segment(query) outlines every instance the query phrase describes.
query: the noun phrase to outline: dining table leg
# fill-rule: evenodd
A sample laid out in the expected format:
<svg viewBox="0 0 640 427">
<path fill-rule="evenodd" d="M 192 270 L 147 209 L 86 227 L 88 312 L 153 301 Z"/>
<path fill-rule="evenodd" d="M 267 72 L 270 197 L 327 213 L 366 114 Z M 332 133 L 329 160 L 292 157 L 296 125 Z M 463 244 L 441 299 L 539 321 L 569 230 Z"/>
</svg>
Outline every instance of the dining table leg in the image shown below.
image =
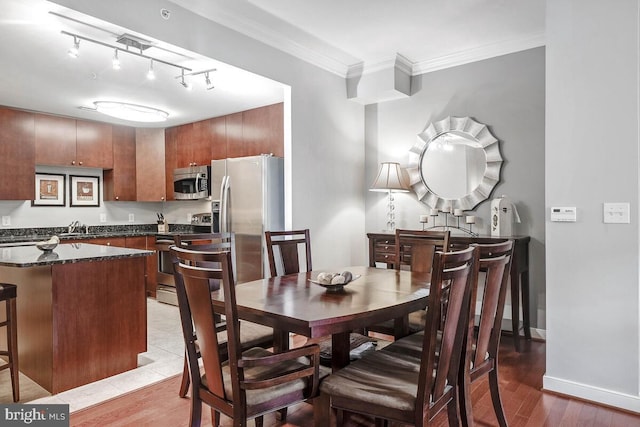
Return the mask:
<svg viewBox="0 0 640 427">
<path fill-rule="evenodd" d="M 350 360 L 349 351 L 350 353 L 350 331 L 345 332 L 340 332 L 332 335 L 331 365 L 332 371 L 336 371 L 348 365 Z"/>
</svg>

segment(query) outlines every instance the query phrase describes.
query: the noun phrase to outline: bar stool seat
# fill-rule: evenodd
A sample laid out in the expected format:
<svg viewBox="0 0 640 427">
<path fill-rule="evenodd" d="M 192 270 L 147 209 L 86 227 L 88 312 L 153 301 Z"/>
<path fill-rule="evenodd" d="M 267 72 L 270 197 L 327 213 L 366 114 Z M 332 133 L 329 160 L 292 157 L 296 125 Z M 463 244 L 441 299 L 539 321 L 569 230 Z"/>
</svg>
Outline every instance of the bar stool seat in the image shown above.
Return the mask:
<svg viewBox="0 0 640 427">
<path fill-rule="evenodd" d="M 4 283 L 0 283 L 0 301 L 5 301 L 6 305 L 6 320 L 0 323 L 0 327 L 6 327 L 7 343 L 7 350 L 0 351 L 0 356 L 7 356 L 7 362 L 0 367 L 0 370 L 10 369 L 13 397 L 13 402 L 18 402 L 20 398 L 19 395 L 19 379 L 18 360 L 17 337 L 17 320 L 16 305 L 17 289 L 16 285 Z"/>
</svg>

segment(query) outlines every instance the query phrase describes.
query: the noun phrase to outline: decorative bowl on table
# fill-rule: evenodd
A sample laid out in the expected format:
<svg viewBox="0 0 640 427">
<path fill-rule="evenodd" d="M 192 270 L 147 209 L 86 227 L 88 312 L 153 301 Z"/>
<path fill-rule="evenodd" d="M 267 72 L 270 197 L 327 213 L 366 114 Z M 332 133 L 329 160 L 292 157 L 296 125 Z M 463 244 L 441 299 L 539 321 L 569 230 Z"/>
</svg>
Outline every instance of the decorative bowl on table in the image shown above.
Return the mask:
<svg viewBox="0 0 640 427">
<path fill-rule="evenodd" d="M 327 273 L 325 272 L 319 273 L 316 279 L 309 279 L 310 282 L 326 288 L 327 292 L 338 292 L 343 290 L 344 286 L 360 277 L 360 275 L 352 275 L 352 273 L 348 271 L 345 271 L 341 273 Z"/>
<path fill-rule="evenodd" d="M 58 246 L 59 242 L 59 238 L 56 236 L 52 236 L 49 240 L 45 241 L 37 242 L 36 245 L 37 248 L 45 252 L 50 252 Z"/>
</svg>

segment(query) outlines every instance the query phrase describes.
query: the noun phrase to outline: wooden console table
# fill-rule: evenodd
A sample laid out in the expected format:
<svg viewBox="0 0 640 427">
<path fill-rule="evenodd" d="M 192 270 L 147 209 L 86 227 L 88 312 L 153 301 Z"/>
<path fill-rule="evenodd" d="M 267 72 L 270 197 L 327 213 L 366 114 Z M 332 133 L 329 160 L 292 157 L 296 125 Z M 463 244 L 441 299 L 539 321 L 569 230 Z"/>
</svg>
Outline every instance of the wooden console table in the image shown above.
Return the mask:
<svg viewBox="0 0 640 427">
<path fill-rule="evenodd" d="M 529 289 L 529 248 L 530 236 L 497 237 L 481 236 L 480 237 L 451 235 L 449 243 L 452 247 L 474 243 L 486 244 L 509 240 L 514 240 L 514 249 L 510 274 L 511 290 L 511 303 L 512 329 L 516 351 L 520 352 L 520 318 L 519 314 L 520 300 L 522 301 L 522 327 L 525 339 L 531 339 L 530 326 Z M 369 265 L 375 267 L 377 263 L 385 263 L 388 268 L 393 268 L 395 259 L 395 235 L 387 233 L 367 233 L 369 241 Z"/>
</svg>

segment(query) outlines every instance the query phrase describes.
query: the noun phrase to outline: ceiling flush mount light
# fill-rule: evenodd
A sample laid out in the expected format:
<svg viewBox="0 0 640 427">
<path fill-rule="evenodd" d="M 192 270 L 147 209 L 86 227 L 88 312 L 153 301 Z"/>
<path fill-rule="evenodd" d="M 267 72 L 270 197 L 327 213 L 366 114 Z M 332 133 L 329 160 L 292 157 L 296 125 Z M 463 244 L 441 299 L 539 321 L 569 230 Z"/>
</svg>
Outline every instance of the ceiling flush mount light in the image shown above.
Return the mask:
<svg viewBox="0 0 640 427">
<path fill-rule="evenodd" d="M 387 231 L 395 231 L 395 224 L 394 201 L 393 192 L 409 192 L 409 187 L 399 163 L 393 162 L 383 162 L 380 166 L 376 177 L 370 191 L 388 192 L 388 196 Z"/>
<path fill-rule="evenodd" d="M 118 49 L 115 49 L 114 54 L 114 56 L 112 62 L 112 68 L 115 70 L 120 70 L 121 68 L 121 64 L 118 55 Z"/>
<path fill-rule="evenodd" d="M 94 104 L 97 112 L 113 117 L 125 120 L 139 122 L 165 122 L 169 115 L 167 112 L 151 107 L 121 102 L 105 101 L 96 101 Z"/>
<path fill-rule="evenodd" d="M 69 56 L 73 58 L 77 58 L 79 54 L 79 49 L 80 41 L 78 37 L 74 36 L 73 38 L 74 40 L 73 45 L 67 52 Z"/>
</svg>

